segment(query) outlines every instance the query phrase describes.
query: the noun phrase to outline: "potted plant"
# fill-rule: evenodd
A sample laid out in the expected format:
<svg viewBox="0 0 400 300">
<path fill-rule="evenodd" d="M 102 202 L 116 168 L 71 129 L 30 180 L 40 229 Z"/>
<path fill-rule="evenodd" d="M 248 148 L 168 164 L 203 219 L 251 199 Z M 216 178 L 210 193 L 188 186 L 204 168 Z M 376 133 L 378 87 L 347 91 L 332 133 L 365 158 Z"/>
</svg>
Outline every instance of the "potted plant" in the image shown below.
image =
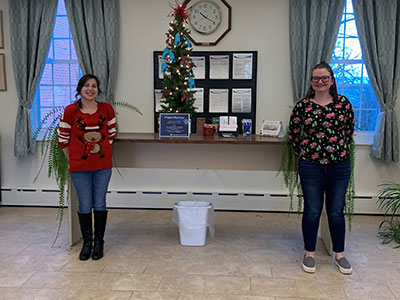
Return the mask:
<svg viewBox="0 0 400 300">
<path fill-rule="evenodd" d="M 390 215 L 390 218 L 382 221 L 379 226 L 378 236 L 383 239 L 382 243 L 387 244 L 393 241 L 398 245 L 393 248 L 400 248 L 400 222 L 398 216 L 400 212 L 400 184 L 392 182 L 382 184 L 378 186 L 381 188 L 377 195 L 378 196 L 377 203 L 380 210 L 384 212 L 385 216 Z"/>
<path fill-rule="evenodd" d="M 56 235 L 52 245 L 53 246 L 57 240 L 59 235 L 64 215 L 64 211 L 66 196 L 68 192 L 68 185 L 70 178 L 68 170 L 69 164 L 67 159 L 58 143 L 58 137 L 57 132 L 60 119 L 64 110 L 64 107 L 56 107 L 45 115 L 38 127 L 33 135 L 34 142 L 38 138 L 39 134 L 43 135 L 40 149 L 42 158 L 42 161 L 38 172 L 34 180 L 35 183 L 46 162 L 48 166 L 48 178 L 54 176 L 59 190 L 58 212 L 57 216 L 58 222 L 58 227 Z M 133 105 L 122 101 L 112 101 L 111 104 L 114 108 L 120 107 L 137 113 L 143 115 L 139 109 Z M 117 127 L 117 137 L 118 135 L 118 125 Z"/>
</svg>

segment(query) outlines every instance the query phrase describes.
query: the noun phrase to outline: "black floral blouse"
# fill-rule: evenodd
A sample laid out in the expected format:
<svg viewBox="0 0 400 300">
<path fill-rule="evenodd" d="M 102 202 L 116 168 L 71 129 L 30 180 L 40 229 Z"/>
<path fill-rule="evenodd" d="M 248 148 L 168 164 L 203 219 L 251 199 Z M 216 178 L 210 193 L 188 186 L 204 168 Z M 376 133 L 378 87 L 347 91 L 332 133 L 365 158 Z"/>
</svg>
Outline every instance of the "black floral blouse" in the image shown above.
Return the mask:
<svg viewBox="0 0 400 300">
<path fill-rule="evenodd" d="M 290 116 L 289 133 L 289 138 L 297 155 L 309 161 L 324 165 L 335 163 L 341 161 L 350 156 L 349 149 L 354 130 L 354 115 L 352 106 L 349 100 L 344 96 L 339 95 L 338 99 L 325 106 L 319 105 L 308 99 L 304 99 L 298 102 L 293 109 Z"/>
</svg>

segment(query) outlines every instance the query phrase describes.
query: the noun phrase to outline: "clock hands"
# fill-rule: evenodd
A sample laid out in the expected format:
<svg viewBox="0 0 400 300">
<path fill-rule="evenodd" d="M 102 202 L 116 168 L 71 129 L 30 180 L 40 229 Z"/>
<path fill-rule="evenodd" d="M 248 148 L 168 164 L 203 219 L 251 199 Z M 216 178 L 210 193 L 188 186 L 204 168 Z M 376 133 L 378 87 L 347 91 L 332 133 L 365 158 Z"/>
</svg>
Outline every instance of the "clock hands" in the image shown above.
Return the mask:
<svg viewBox="0 0 400 300">
<path fill-rule="evenodd" d="M 210 19 L 205 15 L 201 12 L 200 13 L 203 17 L 211 22 L 215 25 L 215 22 L 214 21 Z"/>
</svg>

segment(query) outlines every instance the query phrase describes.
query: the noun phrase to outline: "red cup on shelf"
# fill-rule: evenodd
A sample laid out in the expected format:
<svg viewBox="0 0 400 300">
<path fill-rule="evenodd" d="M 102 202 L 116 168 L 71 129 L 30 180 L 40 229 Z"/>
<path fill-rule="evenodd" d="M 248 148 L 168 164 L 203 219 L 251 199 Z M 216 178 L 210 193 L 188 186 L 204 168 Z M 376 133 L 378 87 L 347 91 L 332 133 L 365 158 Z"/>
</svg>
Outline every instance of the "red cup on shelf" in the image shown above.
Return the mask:
<svg viewBox="0 0 400 300">
<path fill-rule="evenodd" d="M 203 134 L 205 136 L 213 136 L 215 131 L 215 128 L 213 124 L 204 124 L 204 125 L 203 129 L 204 127 Z"/>
</svg>

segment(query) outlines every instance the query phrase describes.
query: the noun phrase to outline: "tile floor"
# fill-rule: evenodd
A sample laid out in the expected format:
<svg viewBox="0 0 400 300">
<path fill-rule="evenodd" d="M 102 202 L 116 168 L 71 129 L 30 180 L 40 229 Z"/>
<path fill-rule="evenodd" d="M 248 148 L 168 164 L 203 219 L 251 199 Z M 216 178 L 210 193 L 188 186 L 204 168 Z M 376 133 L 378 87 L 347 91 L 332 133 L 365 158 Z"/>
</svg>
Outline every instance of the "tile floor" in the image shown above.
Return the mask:
<svg viewBox="0 0 400 300">
<path fill-rule="evenodd" d="M 80 246 L 69 248 L 68 242 L 67 219 L 63 224 L 61 235 L 54 247 L 50 247 L 57 228 L 57 208 L 0 207 L 0 299 L 111 299 L 226 300 L 283 300 L 328 299 L 367 300 L 400 299 L 400 249 L 393 249 L 393 245 L 382 245 L 376 235 L 381 216 L 354 216 L 352 232 L 347 235 L 347 257 L 353 265 L 354 273 L 350 276 L 341 275 L 319 241 L 316 274 L 307 274 L 302 271 L 300 263 L 303 254 L 300 227 L 300 218 L 295 214 L 252 212 L 215 212 L 216 235 L 214 239 L 207 238 L 206 247 L 180 247 L 177 226 L 171 222 L 172 210 L 128 210 L 110 209 L 108 226 L 106 234 L 105 257 L 98 261 L 81 262 L 78 258 Z"/>
</svg>

